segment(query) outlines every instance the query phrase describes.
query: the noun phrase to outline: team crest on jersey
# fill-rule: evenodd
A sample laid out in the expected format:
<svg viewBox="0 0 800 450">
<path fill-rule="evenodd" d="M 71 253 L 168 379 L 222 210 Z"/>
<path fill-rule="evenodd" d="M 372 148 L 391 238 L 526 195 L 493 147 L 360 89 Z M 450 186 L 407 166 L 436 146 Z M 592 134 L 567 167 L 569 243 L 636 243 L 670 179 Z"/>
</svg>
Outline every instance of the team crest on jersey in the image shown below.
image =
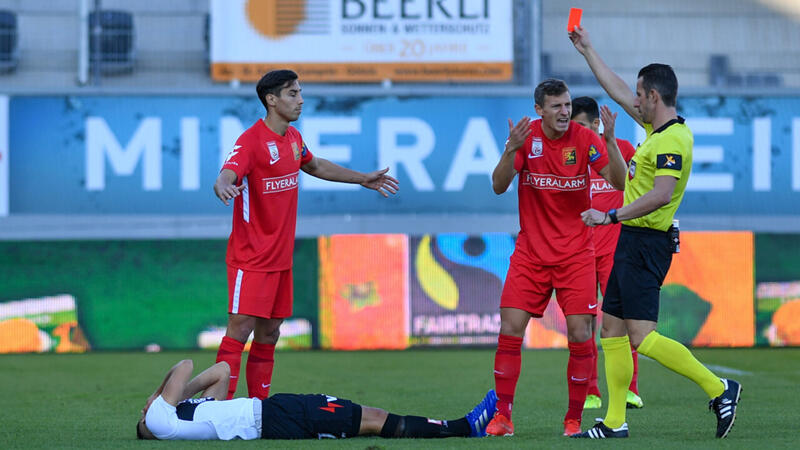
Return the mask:
<svg viewBox="0 0 800 450">
<path fill-rule="evenodd" d="M 636 162 L 632 160 L 630 163 L 630 165 L 628 171 L 629 179 L 633 179 L 635 175 L 636 169 Z"/>
<path fill-rule="evenodd" d="M 601 155 L 597 149 L 595 145 L 590 145 L 588 154 L 590 163 L 592 163 L 598 160 L 599 159 Z"/>
<path fill-rule="evenodd" d="M 543 156 L 543 146 L 541 138 L 532 137 L 532 143 L 531 152 L 528 156 L 529 159 L 536 158 Z"/>
<path fill-rule="evenodd" d="M 277 145 L 274 141 L 268 141 L 267 144 L 268 150 L 270 154 L 270 163 L 271 165 L 277 163 L 280 158 L 279 151 Z"/>
<path fill-rule="evenodd" d="M 301 155 L 300 151 L 296 142 L 292 142 L 291 145 L 291 147 L 293 151 L 294 158 L 296 161 L 300 159 Z"/>
<path fill-rule="evenodd" d="M 576 165 L 576 149 L 577 148 L 573 147 L 562 148 L 563 162 L 564 165 Z"/>
</svg>

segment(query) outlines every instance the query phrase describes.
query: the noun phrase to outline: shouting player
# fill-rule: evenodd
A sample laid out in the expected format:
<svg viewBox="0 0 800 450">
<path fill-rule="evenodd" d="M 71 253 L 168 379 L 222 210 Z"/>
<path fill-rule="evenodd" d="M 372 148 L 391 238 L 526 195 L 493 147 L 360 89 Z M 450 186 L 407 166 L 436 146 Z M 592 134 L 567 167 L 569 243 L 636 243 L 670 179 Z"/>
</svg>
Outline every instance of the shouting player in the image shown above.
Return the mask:
<svg viewBox="0 0 800 450">
<path fill-rule="evenodd" d="M 564 434 L 568 435 L 580 430 L 580 422 L 592 369 L 592 322 L 597 310 L 595 258 L 591 240 L 591 231 L 581 220 L 580 213 L 590 206 L 589 166 L 620 190 L 623 186 L 626 168 L 615 141 L 611 140 L 604 147 L 596 134 L 571 120 L 571 98 L 566 84 L 562 80 L 548 79 L 537 85 L 534 93 L 535 111 L 542 119 L 532 121 L 526 116 L 515 125 L 509 118 L 509 136 L 500 160 L 492 175 L 494 193 L 499 195 L 506 191 L 518 173 L 518 191 L 520 230 L 500 300 L 501 327 L 495 359 L 494 374 L 498 399 L 498 410 L 486 432 L 498 436 L 509 436 L 515 433 L 511 419 L 514 394 L 520 372 L 522 343 L 525 330 L 531 317 L 542 317 L 554 289 L 559 305 L 567 319 L 569 358 L 567 366 L 567 379 L 569 395 L 568 409 L 564 421 Z"/>
<path fill-rule="evenodd" d="M 255 334 L 246 365 L 247 384 L 250 397 L 266 398 L 269 393 L 274 362 L 274 352 L 282 321 L 291 315 L 293 302 L 292 261 L 296 224 L 299 170 L 322 179 L 347 183 L 355 183 L 377 191 L 385 197 L 398 191 L 398 181 L 386 174 L 389 168 L 368 173 L 356 172 L 312 155 L 299 133 L 290 123 L 298 119 L 302 111 L 303 99 L 297 74 L 289 70 L 275 70 L 263 76 L 256 86 L 257 93 L 267 112 L 266 117 L 257 121 L 239 137 L 224 163 L 214 187 L 217 197 L 226 205 L 233 199 L 233 225 L 227 248 L 228 302 L 229 317 L 226 331 L 217 354 L 217 361 L 227 361 L 231 371 L 228 398 L 232 398 L 237 385 L 243 348 L 251 332 Z"/>
</svg>

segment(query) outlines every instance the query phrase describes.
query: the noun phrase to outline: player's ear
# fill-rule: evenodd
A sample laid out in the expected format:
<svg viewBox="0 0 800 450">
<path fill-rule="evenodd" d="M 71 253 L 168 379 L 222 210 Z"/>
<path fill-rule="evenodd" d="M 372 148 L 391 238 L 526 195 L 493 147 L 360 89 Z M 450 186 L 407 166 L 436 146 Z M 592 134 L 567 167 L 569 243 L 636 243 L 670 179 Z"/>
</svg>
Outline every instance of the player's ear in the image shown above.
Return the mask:
<svg viewBox="0 0 800 450">
<path fill-rule="evenodd" d="M 592 128 L 596 130 L 598 130 L 600 126 L 601 122 L 602 121 L 598 118 L 592 120 Z"/>
<path fill-rule="evenodd" d="M 660 102 L 661 100 L 661 96 L 659 92 L 654 88 L 651 88 L 648 94 L 649 100 L 653 103 Z"/>
</svg>

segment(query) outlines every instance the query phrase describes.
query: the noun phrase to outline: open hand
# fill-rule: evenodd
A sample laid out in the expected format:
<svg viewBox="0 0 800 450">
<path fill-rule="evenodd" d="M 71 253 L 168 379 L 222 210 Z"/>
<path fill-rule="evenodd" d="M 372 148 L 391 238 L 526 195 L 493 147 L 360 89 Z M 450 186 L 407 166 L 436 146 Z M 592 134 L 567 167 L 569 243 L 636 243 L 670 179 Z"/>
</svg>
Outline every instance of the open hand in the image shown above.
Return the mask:
<svg viewBox="0 0 800 450">
<path fill-rule="evenodd" d="M 600 113 L 603 126 L 603 135 L 607 142 L 608 141 L 615 139 L 614 130 L 615 132 L 615 121 L 618 113 L 612 113 L 606 104 L 600 107 Z"/>
<path fill-rule="evenodd" d="M 387 197 L 389 193 L 396 194 L 399 189 L 399 184 L 398 180 L 386 174 L 390 168 L 387 168 L 366 174 L 366 179 L 360 184 L 364 187 L 378 191 L 382 196 Z"/>
<path fill-rule="evenodd" d="M 531 133 L 530 125 L 531 121 L 530 117 L 525 116 L 514 125 L 511 119 L 508 119 L 509 131 L 509 135 L 507 143 L 507 150 L 511 151 L 515 151 L 521 147 Z"/>
</svg>

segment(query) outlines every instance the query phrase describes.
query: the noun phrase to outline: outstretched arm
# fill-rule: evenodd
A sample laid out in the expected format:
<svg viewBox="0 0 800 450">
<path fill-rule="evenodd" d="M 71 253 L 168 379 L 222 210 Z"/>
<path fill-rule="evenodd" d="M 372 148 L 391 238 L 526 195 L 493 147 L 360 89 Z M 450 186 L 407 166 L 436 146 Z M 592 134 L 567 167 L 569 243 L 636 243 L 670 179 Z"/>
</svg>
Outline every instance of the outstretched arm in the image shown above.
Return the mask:
<svg viewBox="0 0 800 450">
<path fill-rule="evenodd" d="M 601 58 L 590 42 L 588 32 L 579 26 L 576 26 L 573 31 L 569 33 L 569 37 L 575 47 L 584 57 L 599 83 L 613 100 L 619 104 L 639 125 L 644 126 L 640 113 L 634 106 L 635 94 L 617 74 L 613 72 Z"/>
<path fill-rule="evenodd" d="M 385 197 L 389 194 L 396 194 L 399 189 L 399 184 L 398 180 L 387 174 L 388 168 L 367 173 L 358 172 L 338 165 L 330 161 L 314 156 L 311 161 L 301 167 L 303 171 L 313 176 L 330 181 L 358 184 L 366 188 L 375 190 Z"/>
</svg>

